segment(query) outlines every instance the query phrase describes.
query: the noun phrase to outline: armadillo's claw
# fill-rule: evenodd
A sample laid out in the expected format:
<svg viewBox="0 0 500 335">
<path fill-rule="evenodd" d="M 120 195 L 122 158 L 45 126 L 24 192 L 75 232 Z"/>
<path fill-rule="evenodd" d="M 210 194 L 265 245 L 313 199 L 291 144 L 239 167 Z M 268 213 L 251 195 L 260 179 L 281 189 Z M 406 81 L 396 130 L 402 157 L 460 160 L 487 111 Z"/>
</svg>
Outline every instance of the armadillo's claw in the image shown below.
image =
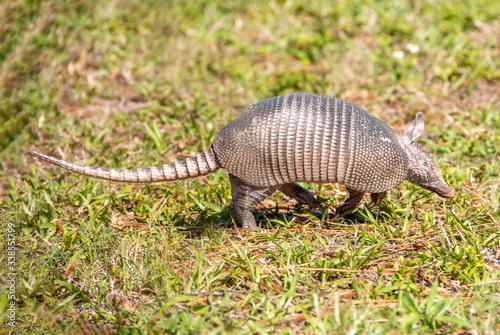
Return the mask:
<svg viewBox="0 0 500 335">
<path fill-rule="evenodd" d="M 315 207 L 316 208 L 323 213 L 327 210 L 326 209 L 320 202 L 315 199 L 314 198 L 313 207 Z"/>
<path fill-rule="evenodd" d="M 349 193 L 349 199 L 345 200 L 344 204 L 337 208 L 335 212 L 334 218 L 336 218 L 340 216 L 344 213 L 352 209 L 355 209 L 362 199 L 364 195 L 364 192 L 356 191 L 349 188 L 346 189 Z"/>
<path fill-rule="evenodd" d="M 376 206 L 386 197 L 387 193 L 385 190 L 384 192 L 376 193 L 372 193 L 370 194 L 371 200 L 370 207 L 372 207 Z"/>
<path fill-rule="evenodd" d="M 299 185 L 295 183 L 290 183 L 286 184 L 279 185 L 279 190 L 283 192 L 286 195 L 293 198 L 302 203 L 306 204 L 312 208 L 316 208 L 323 212 L 325 211 L 325 207 L 317 200 L 311 192 Z"/>
</svg>

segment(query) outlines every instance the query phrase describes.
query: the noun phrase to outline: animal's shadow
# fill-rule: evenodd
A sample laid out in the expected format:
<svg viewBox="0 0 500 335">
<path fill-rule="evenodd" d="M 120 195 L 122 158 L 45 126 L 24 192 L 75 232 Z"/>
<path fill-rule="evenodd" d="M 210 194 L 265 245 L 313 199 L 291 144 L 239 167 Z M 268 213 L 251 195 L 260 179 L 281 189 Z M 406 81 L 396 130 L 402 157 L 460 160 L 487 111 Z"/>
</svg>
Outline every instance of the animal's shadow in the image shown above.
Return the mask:
<svg viewBox="0 0 500 335">
<path fill-rule="evenodd" d="M 388 207 L 382 204 L 375 208 L 365 205 L 348 212 L 343 216 L 336 218 L 334 214 L 335 207 L 328 208 L 326 214 L 322 213 L 303 204 L 298 203 L 293 205 L 270 207 L 265 207 L 261 206 L 253 212 L 258 227 L 265 229 L 275 229 L 279 227 L 309 226 L 318 225 L 324 228 L 331 227 L 337 225 L 347 225 L 364 224 L 369 223 L 368 216 L 380 222 L 385 222 L 396 214 Z M 234 222 L 229 213 L 231 207 L 226 207 L 223 212 L 206 215 L 190 222 L 189 226 L 193 228 L 197 227 L 200 232 L 208 227 L 226 229 L 243 228 Z M 186 227 L 186 222 L 180 219 L 175 226 L 180 227 Z"/>
</svg>

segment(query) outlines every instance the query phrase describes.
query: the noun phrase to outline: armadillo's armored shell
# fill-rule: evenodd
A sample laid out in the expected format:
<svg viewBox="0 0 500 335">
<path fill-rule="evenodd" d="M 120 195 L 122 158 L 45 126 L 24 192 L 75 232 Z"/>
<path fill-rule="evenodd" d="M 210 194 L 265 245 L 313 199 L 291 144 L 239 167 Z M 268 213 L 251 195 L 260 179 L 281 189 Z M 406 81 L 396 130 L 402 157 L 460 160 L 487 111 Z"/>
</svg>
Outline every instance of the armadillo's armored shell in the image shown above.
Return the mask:
<svg viewBox="0 0 500 335">
<path fill-rule="evenodd" d="M 213 143 L 213 148 L 222 167 L 249 185 L 266 187 L 293 182 L 323 182 L 344 184 L 349 188 L 360 191 L 376 193 L 390 189 L 402 182 L 406 178 L 408 167 L 408 159 L 398 140 L 398 135 L 389 126 L 357 106 L 335 98 L 320 95 L 295 93 L 268 99 L 252 105 L 241 116 L 230 123 L 220 131 Z"/>
</svg>

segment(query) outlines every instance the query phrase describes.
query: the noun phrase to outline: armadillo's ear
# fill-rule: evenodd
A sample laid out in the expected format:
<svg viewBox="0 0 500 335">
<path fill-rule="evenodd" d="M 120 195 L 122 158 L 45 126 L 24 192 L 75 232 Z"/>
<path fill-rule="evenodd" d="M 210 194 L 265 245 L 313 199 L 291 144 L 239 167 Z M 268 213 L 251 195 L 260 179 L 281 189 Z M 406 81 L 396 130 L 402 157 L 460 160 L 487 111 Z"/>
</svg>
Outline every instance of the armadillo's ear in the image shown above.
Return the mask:
<svg viewBox="0 0 500 335">
<path fill-rule="evenodd" d="M 404 133 L 403 136 L 405 136 L 411 140 L 412 141 L 419 137 L 420 137 L 423 132 L 425 124 L 424 120 L 424 116 L 422 112 L 418 112 L 415 118 L 411 124 Z"/>
</svg>

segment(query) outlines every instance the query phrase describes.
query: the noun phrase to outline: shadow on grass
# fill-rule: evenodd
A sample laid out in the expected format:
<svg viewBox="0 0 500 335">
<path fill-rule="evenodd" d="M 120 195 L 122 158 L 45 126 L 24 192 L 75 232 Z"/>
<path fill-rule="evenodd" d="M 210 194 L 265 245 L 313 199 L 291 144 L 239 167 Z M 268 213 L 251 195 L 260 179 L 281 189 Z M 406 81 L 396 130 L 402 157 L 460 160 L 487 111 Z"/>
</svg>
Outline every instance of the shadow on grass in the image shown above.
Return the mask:
<svg viewBox="0 0 500 335">
<path fill-rule="evenodd" d="M 404 214 L 400 213 L 395 213 L 389 206 L 381 205 L 379 207 L 373 208 L 367 206 L 358 208 L 349 212 L 341 217 L 335 218 L 333 209 L 328 210 L 326 214 L 320 212 L 305 205 L 299 204 L 291 206 L 278 206 L 270 208 L 265 208 L 257 209 L 253 212 L 256 220 L 257 226 L 263 229 L 277 229 L 281 227 L 288 228 L 310 227 L 331 228 L 338 226 L 373 225 L 370 221 L 366 219 L 367 216 L 371 217 L 378 222 L 384 224 L 396 221 L 404 220 Z M 204 212 L 194 218 L 181 214 L 176 215 L 171 219 L 174 227 L 189 234 L 191 238 L 201 237 L 210 231 L 222 229 L 242 229 L 241 225 L 236 225 L 229 213 L 231 208 L 228 206 L 221 212 L 216 213 Z"/>
</svg>

